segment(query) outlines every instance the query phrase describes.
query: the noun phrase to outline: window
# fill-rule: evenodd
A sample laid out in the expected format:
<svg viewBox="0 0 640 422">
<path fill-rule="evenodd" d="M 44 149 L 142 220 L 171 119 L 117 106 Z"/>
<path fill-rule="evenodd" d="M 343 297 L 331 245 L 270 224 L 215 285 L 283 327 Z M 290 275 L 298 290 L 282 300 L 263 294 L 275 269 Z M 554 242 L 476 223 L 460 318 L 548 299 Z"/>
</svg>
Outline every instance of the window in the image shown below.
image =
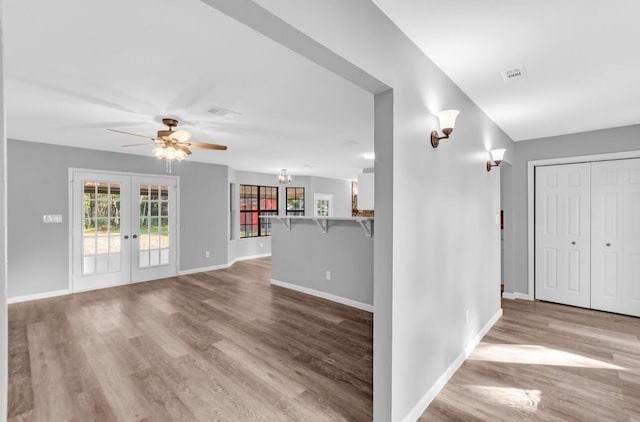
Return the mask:
<svg viewBox="0 0 640 422">
<path fill-rule="evenodd" d="M 303 187 L 286 187 L 286 215 L 295 216 L 305 216 L 305 195 Z"/>
<path fill-rule="evenodd" d="M 314 216 L 328 217 L 333 215 L 333 194 L 314 194 Z"/>
<path fill-rule="evenodd" d="M 278 215 L 278 187 L 247 185 L 240 185 L 240 238 L 245 238 L 271 235 L 271 221 L 267 219 L 262 219 L 258 217 L 261 215 Z"/>
</svg>

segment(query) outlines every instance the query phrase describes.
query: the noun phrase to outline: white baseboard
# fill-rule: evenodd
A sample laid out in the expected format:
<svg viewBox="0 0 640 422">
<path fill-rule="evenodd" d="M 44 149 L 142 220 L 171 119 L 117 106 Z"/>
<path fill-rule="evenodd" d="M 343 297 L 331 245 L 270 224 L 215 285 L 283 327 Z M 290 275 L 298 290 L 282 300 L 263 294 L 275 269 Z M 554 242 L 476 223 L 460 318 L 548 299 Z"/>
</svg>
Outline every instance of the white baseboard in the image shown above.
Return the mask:
<svg viewBox="0 0 640 422">
<path fill-rule="evenodd" d="M 69 289 L 62 289 L 64 290 L 59 290 L 35 294 L 12 297 L 7 298 L 7 304 L 12 304 L 35 300 L 50 298 L 74 293 Z M 263 254 L 259 255 L 249 256 L 237 258 L 229 263 L 220 265 L 184 270 L 178 272 L 178 275 L 185 275 L 216 270 L 228 268 L 236 262 L 241 261 L 271 256 L 271 254 Z M 100 288 L 112 287 L 122 285 L 118 284 L 113 286 L 104 286 Z M 82 292 L 82 290 L 77 290 L 76 293 Z M 96 289 L 87 289 L 91 291 Z"/>
<path fill-rule="evenodd" d="M 187 275 L 204 272 L 213 271 L 221 269 L 225 269 L 230 267 L 237 262 L 242 261 L 272 256 L 269 252 L 268 254 L 253 255 L 251 256 L 238 257 L 226 264 L 223 264 L 212 266 L 196 268 L 192 269 L 182 270 L 178 272 L 178 275 Z"/>
<path fill-rule="evenodd" d="M 49 298 L 71 294 L 72 293 L 70 289 L 64 289 L 60 290 L 35 294 L 11 297 L 7 298 L 7 303 L 10 304 L 19 303 L 29 301 Z"/>
<path fill-rule="evenodd" d="M 260 258 L 269 257 L 271 256 L 271 253 L 264 253 L 266 254 L 250 255 L 251 256 L 238 257 L 232 260 L 228 263 L 228 266 L 231 266 L 237 262 L 242 261 L 256 259 Z"/>
<path fill-rule="evenodd" d="M 513 293 L 507 292 L 503 292 L 502 296 L 504 299 L 515 300 L 517 299 L 522 300 L 530 300 L 529 295 L 527 294 L 515 292 Z"/>
<path fill-rule="evenodd" d="M 374 309 L 373 305 L 366 304 L 361 302 L 320 291 L 297 285 L 273 279 L 271 279 L 271 284 L 277 286 L 293 290 L 339 303 L 373 313 Z"/>
<path fill-rule="evenodd" d="M 482 339 L 490 330 L 498 320 L 502 317 L 503 312 L 501 308 L 485 325 L 473 339 L 466 345 L 464 349 L 439 378 L 435 383 L 402 420 L 404 422 L 414 422 L 420 418 L 429 405 L 435 398 L 472 352 Z"/>
<path fill-rule="evenodd" d="M 190 269 L 177 271 L 179 276 L 211 271 L 228 268 L 231 265 L 227 264 L 223 264 L 219 265 Z"/>
</svg>

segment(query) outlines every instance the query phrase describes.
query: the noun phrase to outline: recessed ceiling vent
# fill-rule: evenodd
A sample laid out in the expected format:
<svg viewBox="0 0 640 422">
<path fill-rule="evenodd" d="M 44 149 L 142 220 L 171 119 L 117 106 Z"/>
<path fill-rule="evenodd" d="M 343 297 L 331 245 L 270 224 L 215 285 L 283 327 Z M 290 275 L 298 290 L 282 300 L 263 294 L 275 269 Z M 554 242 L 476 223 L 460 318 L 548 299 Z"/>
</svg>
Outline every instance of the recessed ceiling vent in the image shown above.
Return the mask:
<svg viewBox="0 0 640 422">
<path fill-rule="evenodd" d="M 506 83 L 510 83 L 516 80 L 522 79 L 526 77 L 526 73 L 524 67 L 519 67 L 521 68 L 515 68 L 503 71 L 501 74 L 504 82 Z"/>
<path fill-rule="evenodd" d="M 217 116 L 227 118 L 235 118 L 241 115 L 240 113 L 222 108 L 220 107 L 212 107 L 212 108 L 208 110 L 208 112 Z"/>
</svg>

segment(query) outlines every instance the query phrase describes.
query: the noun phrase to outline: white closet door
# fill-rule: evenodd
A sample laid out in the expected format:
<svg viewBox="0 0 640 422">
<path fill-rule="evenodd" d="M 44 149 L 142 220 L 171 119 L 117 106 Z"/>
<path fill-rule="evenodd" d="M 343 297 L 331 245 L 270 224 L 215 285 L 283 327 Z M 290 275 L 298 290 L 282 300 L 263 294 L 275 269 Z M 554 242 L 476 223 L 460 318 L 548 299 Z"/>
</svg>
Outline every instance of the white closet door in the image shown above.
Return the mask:
<svg viewBox="0 0 640 422">
<path fill-rule="evenodd" d="M 590 163 L 536 167 L 535 203 L 535 295 L 537 299 L 590 308 Z"/>
<path fill-rule="evenodd" d="M 592 163 L 592 269 L 591 305 L 595 309 L 640 316 L 640 159 L 613 161 Z"/>
</svg>

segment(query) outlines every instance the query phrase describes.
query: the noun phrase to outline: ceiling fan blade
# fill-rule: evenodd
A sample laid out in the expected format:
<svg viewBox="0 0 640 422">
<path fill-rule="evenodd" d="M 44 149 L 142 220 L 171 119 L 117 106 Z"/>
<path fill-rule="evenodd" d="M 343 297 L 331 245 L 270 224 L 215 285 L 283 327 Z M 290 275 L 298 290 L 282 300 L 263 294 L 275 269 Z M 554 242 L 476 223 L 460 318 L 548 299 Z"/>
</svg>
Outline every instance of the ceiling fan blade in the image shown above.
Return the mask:
<svg viewBox="0 0 640 422">
<path fill-rule="evenodd" d="M 204 149 L 219 150 L 227 150 L 227 146 L 221 145 L 212 144 L 208 143 L 204 143 L 189 141 L 190 142 L 186 142 L 183 144 L 191 147 Z"/>
<path fill-rule="evenodd" d="M 171 139 L 177 140 L 179 142 L 186 142 L 190 139 L 192 135 L 190 131 L 184 130 L 178 130 L 174 132 L 168 137 Z"/>
<path fill-rule="evenodd" d="M 157 140 L 153 137 L 151 137 L 149 136 L 136 134 L 128 132 L 112 129 L 106 129 L 106 130 L 118 133 L 126 134 L 128 135 L 140 137 L 152 140 L 153 141 Z"/>
<path fill-rule="evenodd" d="M 192 153 L 187 147 L 181 144 L 175 144 L 175 147 L 180 150 L 181 150 L 187 154 L 187 155 L 191 155 Z"/>
<path fill-rule="evenodd" d="M 148 146 L 152 144 L 145 143 L 141 143 L 139 144 L 132 144 L 126 145 L 122 145 L 120 146 L 124 148 L 127 147 L 131 147 L 144 146 Z"/>
</svg>

